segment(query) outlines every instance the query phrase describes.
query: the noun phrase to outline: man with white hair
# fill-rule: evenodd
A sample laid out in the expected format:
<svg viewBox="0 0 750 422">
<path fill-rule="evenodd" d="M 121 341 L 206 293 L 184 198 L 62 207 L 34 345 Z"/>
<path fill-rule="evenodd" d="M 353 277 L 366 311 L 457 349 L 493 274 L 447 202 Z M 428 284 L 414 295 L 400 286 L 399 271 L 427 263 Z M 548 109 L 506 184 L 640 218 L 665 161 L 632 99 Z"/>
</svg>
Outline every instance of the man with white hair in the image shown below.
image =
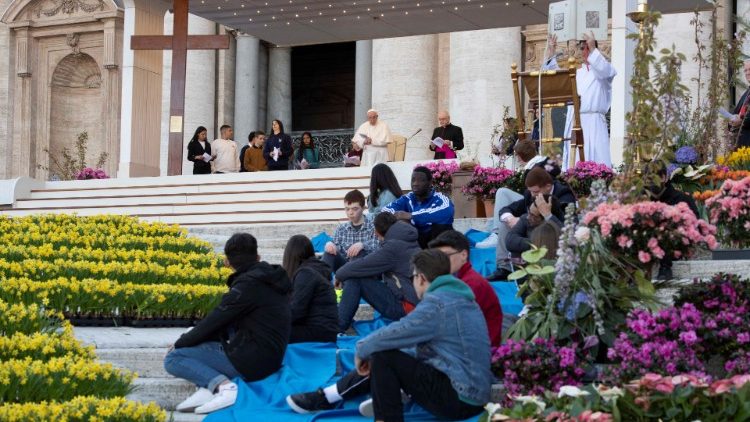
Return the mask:
<svg viewBox="0 0 750 422">
<path fill-rule="evenodd" d="M 433 142 L 429 144 L 429 149 L 435 152 L 434 159 L 449 159 L 456 158 L 456 151 L 464 148 L 464 138 L 461 128 L 452 124 L 450 120 L 450 115 L 446 110 L 438 112 L 438 118 L 439 126 L 434 129 L 432 136 L 433 141 L 438 138 L 443 139 L 443 146 L 438 146 Z"/>
<path fill-rule="evenodd" d="M 355 133 L 352 142 L 356 143 L 363 148 L 361 166 L 373 166 L 379 163 L 383 163 L 388 161 L 388 155 L 387 144 L 392 142 L 390 129 L 386 123 L 378 119 L 378 114 L 377 110 L 371 109 L 367 111 L 367 122 L 363 123 Z"/>
<path fill-rule="evenodd" d="M 743 94 L 733 111 L 734 114 L 730 120 L 730 124 L 734 133 L 737 133 L 736 144 L 736 148 L 745 147 L 750 147 L 750 119 L 747 113 L 750 102 L 750 89 L 747 89 Z M 747 81 L 750 82 L 750 59 L 744 61 L 743 66 L 744 75 Z"/>
</svg>

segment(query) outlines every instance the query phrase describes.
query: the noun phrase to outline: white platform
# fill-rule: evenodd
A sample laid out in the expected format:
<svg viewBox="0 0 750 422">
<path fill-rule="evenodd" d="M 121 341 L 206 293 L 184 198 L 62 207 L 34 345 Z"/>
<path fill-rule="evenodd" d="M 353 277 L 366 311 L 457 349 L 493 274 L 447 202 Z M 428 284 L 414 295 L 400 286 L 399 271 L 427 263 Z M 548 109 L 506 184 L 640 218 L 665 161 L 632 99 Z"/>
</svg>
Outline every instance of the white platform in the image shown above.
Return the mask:
<svg viewBox="0 0 750 422">
<path fill-rule="evenodd" d="M 0 181 L 0 214 L 14 216 L 44 213 L 75 213 L 82 215 L 121 214 L 137 216 L 147 221 L 158 221 L 188 226 L 268 224 L 281 223 L 334 223 L 343 219 L 342 200 L 347 191 L 358 189 L 368 196 L 371 167 L 361 168 L 340 168 L 271 172 L 117 179 L 77 181 L 45 182 L 26 178 Z M 411 170 L 422 161 L 389 163 L 404 190 L 409 190 Z"/>
</svg>

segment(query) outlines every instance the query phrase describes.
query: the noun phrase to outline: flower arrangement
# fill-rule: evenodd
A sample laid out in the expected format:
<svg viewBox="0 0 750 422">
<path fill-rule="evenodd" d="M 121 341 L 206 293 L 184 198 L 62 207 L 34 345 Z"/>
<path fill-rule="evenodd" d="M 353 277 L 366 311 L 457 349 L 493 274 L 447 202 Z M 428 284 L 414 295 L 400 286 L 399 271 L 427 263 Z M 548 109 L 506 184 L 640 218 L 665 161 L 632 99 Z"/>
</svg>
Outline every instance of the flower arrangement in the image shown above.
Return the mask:
<svg viewBox="0 0 750 422">
<path fill-rule="evenodd" d="M 99 168 L 93 169 L 95 168 L 86 167 L 80 171 L 75 174 L 75 179 L 78 180 L 101 179 L 108 179 L 109 177 L 103 169 Z"/>
<path fill-rule="evenodd" d="M 477 166 L 474 170 L 472 177 L 468 184 L 462 187 L 462 192 L 469 197 L 475 197 L 484 200 L 494 200 L 496 191 L 504 186 L 505 181 L 511 177 L 514 172 L 506 168 L 498 167 L 485 167 Z"/>
<path fill-rule="evenodd" d="M 678 259 L 690 257 L 697 247 L 706 246 L 712 249 L 716 247 L 715 227 L 697 218 L 685 203 L 672 206 L 657 202 L 646 201 L 632 204 L 604 203 L 585 215 L 583 221 L 587 225 L 598 230 L 604 238 L 606 246 L 613 252 L 634 258 L 644 264 L 649 264 L 667 257 Z"/>
<path fill-rule="evenodd" d="M 525 170 L 516 170 L 511 176 L 506 179 L 504 183 L 504 187 L 513 191 L 520 194 L 523 194 L 526 188 L 525 183 Z"/>
<path fill-rule="evenodd" d="M 542 394 L 545 390 L 558 391 L 563 385 L 577 385 L 581 383 L 585 371 L 580 360 L 576 356 L 577 351 L 575 345 L 559 347 L 554 339 L 537 338 L 529 342 L 521 340 L 509 340 L 493 351 L 492 360 L 492 369 L 496 376 L 503 381 L 504 388 L 509 396 Z"/>
<path fill-rule="evenodd" d="M 587 197 L 591 192 L 591 184 L 596 180 L 603 180 L 607 185 L 611 182 L 615 175 L 614 171 L 609 167 L 603 164 L 591 161 L 581 161 L 576 163 L 575 167 L 569 169 L 564 172 L 561 178 L 571 187 L 577 197 Z"/>
<path fill-rule="evenodd" d="M 689 146 L 684 146 L 675 151 L 675 162 L 678 164 L 696 164 L 700 158 L 698 152 L 693 147 Z"/>
<path fill-rule="evenodd" d="M 414 167 L 427 167 L 432 173 L 433 178 L 432 181 L 433 188 L 437 191 L 447 195 L 451 194 L 452 186 L 452 174 L 459 170 L 459 164 L 455 161 L 436 160 L 420 164 Z"/>
<path fill-rule="evenodd" d="M 514 398 L 512 406 L 504 407 L 492 403 L 485 407 L 486 411 L 481 420 L 494 421 L 512 420 L 517 421 L 596 422 L 659 420 L 668 421 L 698 420 L 711 421 L 746 420 L 745 410 L 750 389 L 750 375 L 740 375 L 711 382 L 699 377 L 688 375 L 664 376 L 653 374 L 647 374 L 619 388 L 604 385 L 564 386 L 558 392 L 548 391 L 538 396 L 522 396 Z"/>
<path fill-rule="evenodd" d="M 708 211 L 710 223 L 717 225 L 719 237 L 723 243 L 742 248 L 750 246 L 750 176 L 738 181 L 727 180 L 723 183 L 721 189 L 711 198 L 706 199 L 705 204 Z"/>
<path fill-rule="evenodd" d="M 750 147 L 742 147 L 726 156 L 719 157 L 717 160 L 718 164 L 727 166 L 733 170 L 741 170 L 750 171 Z"/>
</svg>

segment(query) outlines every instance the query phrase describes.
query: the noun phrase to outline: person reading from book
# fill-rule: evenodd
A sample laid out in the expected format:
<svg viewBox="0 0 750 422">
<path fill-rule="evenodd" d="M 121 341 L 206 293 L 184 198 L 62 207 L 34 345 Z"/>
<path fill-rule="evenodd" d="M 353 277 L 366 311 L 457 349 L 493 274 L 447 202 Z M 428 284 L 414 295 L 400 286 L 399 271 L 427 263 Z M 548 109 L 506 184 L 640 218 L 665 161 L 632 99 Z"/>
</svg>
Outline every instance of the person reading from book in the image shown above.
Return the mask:
<svg viewBox="0 0 750 422">
<path fill-rule="evenodd" d="M 729 121 L 733 132 L 735 132 L 737 137 L 736 140 L 735 148 L 746 147 L 750 147 L 750 119 L 747 114 L 750 103 L 750 87 L 743 94 L 734 109 Z M 745 78 L 750 84 L 750 59 L 746 59 L 743 63 L 743 69 Z"/>
<path fill-rule="evenodd" d="M 293 146 L 291 137 L 285 133 L 283 123 L 277 119 L 272 120 L 272 133 L 267 137 L 263 151 L 263 156 L 267 163 L 268 169 L 272 171 L 289 170 L 289 160 L 293 158 Z"/>
<path fill-rule="evenodd" d="M 594 36 L 593 32 L 582 34 L 583 38 L 578 44 L 583 61 L 582 66 L 577 70 L 576 77 L 577 90 L 580 97 L 580 116 L 581 126 L 584 138 L 584 152 L 586 160 L 593 161 L 612 167 L 610 148 L 610 139 L 606 116 L 611 106 L 612 94 L 612 82 L 617 73 L 615 69 L 607 60 L 598 49 L 598 43 Z M 549 38 L 543 69 L 548 70 L 556 70 L 560 69 L 556 59 L 557 37 L 553 34 Z M 565 137 L 569 139 L 573 116 L 572 106 L 568 108 Z M 566 162 L 569 152 L 569 143 L 565 143 L 563 158 Z"/>
<path fill-rule="evenodd" d="M 291 310 L 292 316 L 291 334 L 289 343 L 308 342 L 335 342 L 338 334 L 338 311 L 336 294 L 331 279 L 331 270 L 329 266 L 316 258 L 314 249 L 310 239 L 303 235 L 295 235 L 290 238 L 285 246 L 283 258 L 283 266 L 292 282 Z"/>
<path fill-rule="evenodd" d="M 298 149 L 296 155 L 296 165 L 301 169 L 316 169 L 320 167 L 320 152 L 316 145 L 310 132 L 304 132 Z"/>
<path fill-rule="evenodd" d="M 382 211 L 392 213 L 400 220 L 408 221 L 416 227 L 419 233 L 419 243 L 422 248 L 426 248 L 429 241 L 435 238 L 442 232 L 453 228 L 454 212 L 454 206 L 450 198 L 432 188 L 432 173 L 427 167 L 419 166 L 412 171 L 411 184 L 412 192 L 406 194 L 384 207 Z"/>
<path fill-rule="evenodd" d="M 169 350 L 164 360 L 164 368 L 170 374 L 178 378 L 186 379 L 199 387 L 197 391 L 176 407 L 176 411 L 205 414 L 233 405 L 237 399 L 238 387 L 231 379 L 240 377 L 246 381 L 256 381 L 265 378 L 280 369 L 290 335 L 291 325 L 291 313 L 289 299 L 292 286 L 286 272 L 282 267 L 259 261 L 256 238 L 246 233 L 237 233 L 230 237 L 224 246 L 225 264 L 235 271 L 227 280 L 228 291 L 222 298 L 220 304 L 193 328 L 182 335 Z"/>
<path fill-rule="evenodd" d="M 357 142 L 353 141 L 350 149 L 344 157 L 344 167 L 359 167 L 361 163 L 362 156 L 363 150 Z"/>
<path fill-rule="evenodd" d="M 360 413 L 380 421 L 403 421 L 403 393 L 439 420 L 462 420 L 479 415 L 489 399 L 493 376 L 490 370 L 490 343 L 483 315 L 470 288 L 463 282 L 450 274 L 451 263 L 448 257 L 438 250 L 430 249 L 418 253 L 412 260 L 412 284 L 421 300 L 414 311 L 400 320 L 378 330 L 357 342 L 355 354 L 355 370 L 347 374 L 335 384 L 311 392 L 289 395 L 285 401 L 298 414 L 333 409 L 342 401 L 370 392 L 373 398 L 364 402 L 359 406 Z"/>
<path fill-rule="evenodd" d="M 211 166 L 210 161 L 213 159 L 211 149 L 211 144 L 207 140 L 207 129 L 200 125 L 196 130 L 187 147 L 187 158 L 194 163 L 193 174 L 211 174 Z"/>
<path fill-rule="evenodd" d="M 457 157 L 455 151 L 464 149 L 464 139 L 461 127 L 453 125 L 450 121 L 450 114 L 446 111 L 440 111 L 438 115 L 439 126 L 434 129 L 429 147 L 430 150 L 435 152 L 434 159 L 454 159 Z"/>
<path fill-rule="evenodd" d="M 344 210 L 348 221 L 339 225 L 335 230 L 332 240 L 326 243 L 322 259 L 331 269 L 335 274 L 341 266 L 354 259 L 360 258 L 378 249 L 379 243 L 375 235 L 375 229 L 372 217 L 364 215 L 365 203 L 365 196 L 358 190 L 354 190 L 347 193 L 344 198 Z"/>
<path fill-rule="evenodd" d="M 367 113 L 367 121 L 358 127 L 351 142 L 357 143 L 359 147 L 363 149 L 361 165 L 366 166 L 370 166 L 388 161 L 388 151 L 387 147 L 388 143 L 392 142 L 390 129 L 387 123 L 379 119 L 378 110 L 370 109 Z"/>
</svg>

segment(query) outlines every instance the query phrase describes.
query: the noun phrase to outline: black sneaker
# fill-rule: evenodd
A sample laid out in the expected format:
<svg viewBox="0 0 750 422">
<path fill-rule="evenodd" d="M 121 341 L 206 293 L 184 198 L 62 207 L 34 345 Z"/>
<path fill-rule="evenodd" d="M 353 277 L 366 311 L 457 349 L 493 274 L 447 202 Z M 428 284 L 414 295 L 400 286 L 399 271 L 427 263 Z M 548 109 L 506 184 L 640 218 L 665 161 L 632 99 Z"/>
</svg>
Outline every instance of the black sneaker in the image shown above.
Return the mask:
<svg viewBox="0 0 750 422">
<path fill-rule="evenodd" d="M 318 389 L 317 391 L 290 395 L 286 397 L 286 401 L 292 410 L 300 414 L 305 414 L 318 411 L 331 410 L 337 407 L 336 405 L 328 402 L 322 389 Z"/>
<path fill-rule="evenodd" d="M 671 267 L 667 267 L 661 264 L 656 279 L 660 281 L 668 281 L 673 279 L 673 274 L 672 269 Z"/>
<path fill-rule="evenodd" d="M 503 268 L 498 268 L 493 274 L 488 277 L 488 281 L 505 281 L 509 278 L 507 277 L 512 273 L 510 270 Z"/>
</svg>

